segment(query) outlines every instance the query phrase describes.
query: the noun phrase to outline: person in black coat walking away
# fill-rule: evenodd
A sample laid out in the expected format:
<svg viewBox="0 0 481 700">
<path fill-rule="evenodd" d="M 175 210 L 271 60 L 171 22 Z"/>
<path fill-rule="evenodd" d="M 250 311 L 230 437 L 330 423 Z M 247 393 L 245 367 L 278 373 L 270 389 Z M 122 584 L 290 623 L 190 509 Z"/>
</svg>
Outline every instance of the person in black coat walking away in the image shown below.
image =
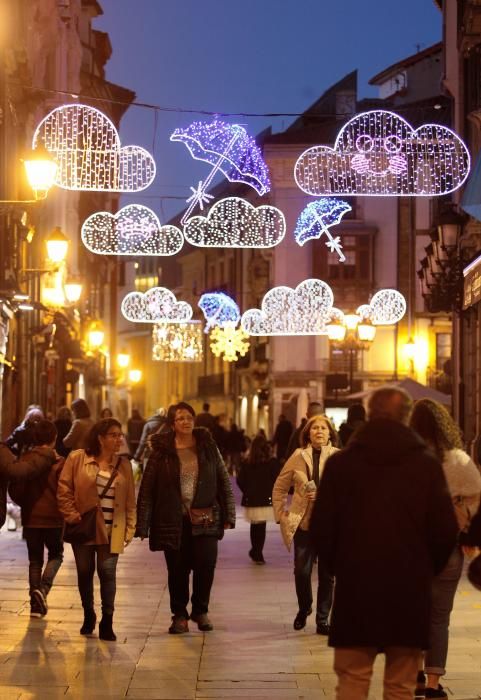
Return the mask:
<svg viewBox="0 0 481 700">
<path fill-rule="evenodd" d="M 366 420 L 366 412 L 364 406 L 358 402 L 348 407 L 347 416 L 347 420 L 340 425 L 339 432 L 339 436 L 342 448 L 346 446 L 351 436 L 357 429 L 365 424 Z"/>
<path fill-rule="evenodd" d="M 72 413 L 69 407 L 63 406 L 58 409 L 56 419 L 53 421 L 57 431 L 57 435 L 55 449 L 58 454 L 63 457 L 67 457 L 70 452 L 70 449 L 63 445 L 63 439 L 70 431 L 72 424 Z"/>
<path fill-rule="evenodd" d="M 290 439 L 294 429 L 294 427 L 284 414 L 280 414 L 278 421 L 272 440 L 272 445 L 276 447 L 276 457 L 282 464 L 285 460 Z"/>
<path fill-rule="evenodd" d="M 209 604 L 217 557 L 218 540 L 223 538 L 224 530 L 235 527 L 235 504 L 228 474 L 219 452 L 208 430 L 194 427 L 195 412 L 189 404 L 181 402 L 169 408 L 167 419 L 170 428 L 169 432 L 154 434 L 151 439 L 152 453 L 145 469 L 138 496 L 136 536 L 142 539 L 148 536 L 150 549 L 155 552 L 163 549 L 168 571 L 168 582 L 172 620 L 168 633 L 177 634 L 188 632 L 189 577 L 193 571 L 192 610 L 190 617 L 201 631 L 211 631 L 213 627 L 208 615 Z"/>
<path fill-rule="evenodd" d="M 369 399 L 368 422 L 350 440 L 348 446 L 328 459 L 322 475 L 310 523 L 311 540 L 319 559 L 336 578 L 329 644 L 335 648 L 334 669 L 338 678 L 336 700 L 365 700 L 368 696 L 373 664 L 379 651 L 386 655 L 383 700 L 412 700 L 422 650 L 428 647 L 432 577 L 442 571 L 456 544 L 458 529 L 453 507 L 441 465 L 418 435 L 406 425 L 412 405 L 409 395 L 397 387 L 376 390 Z"/>
<path fill-rule="evenodd" d="M 146 422 L 142 417 L 138 409 L 133 409 L 130 417 L 127 422 L 127 438 L 130 455 L 133 457 L 136 453 L 139 446 L 143 431 L 144 426 Z"/>
<path fill-rule="evenodd" d="M 272 490 L 281 466 L 279 460 L 272 457 L 270 445 L 264 437 L 256 436 L 251 445 L 248 459 L 243 464 L 237 478 L 237 483 L 243 494 L 241 504 L 245 509 L 244 513 L 246 520 L 250 522 L 250 534 L 251 548 L 248 556 L 257 564 L 265 564 L 263 551 L 266 535 L 266 523 L 275 521 L 272 505 Z"/>
</svg>

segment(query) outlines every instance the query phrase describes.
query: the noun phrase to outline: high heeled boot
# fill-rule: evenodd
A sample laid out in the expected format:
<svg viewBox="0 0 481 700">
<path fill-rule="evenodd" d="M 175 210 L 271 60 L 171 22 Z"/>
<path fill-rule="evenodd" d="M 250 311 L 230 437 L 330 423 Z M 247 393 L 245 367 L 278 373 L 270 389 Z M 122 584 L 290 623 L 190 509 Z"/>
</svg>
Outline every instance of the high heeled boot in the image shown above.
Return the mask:
<svg viewBox="0 0 481 700">
<path fill-rule="evenodd" d="M 112 627 L 113 621 L 113 614 L 107 614 L 103 613 L 102 618 L 99 624 L 99 639 L 107 641 L 116 641 L 116 636 L 114 632 Z"/>
<path fill-rule="evenodd" d="M 94 608 L 88 608 L 84 610 L 84 621 L 82 626 L 80 630 L 80 634 L 84 635 L 91 634 L 94 630 L 96 623 L 96 614 Z"/>
</svg>

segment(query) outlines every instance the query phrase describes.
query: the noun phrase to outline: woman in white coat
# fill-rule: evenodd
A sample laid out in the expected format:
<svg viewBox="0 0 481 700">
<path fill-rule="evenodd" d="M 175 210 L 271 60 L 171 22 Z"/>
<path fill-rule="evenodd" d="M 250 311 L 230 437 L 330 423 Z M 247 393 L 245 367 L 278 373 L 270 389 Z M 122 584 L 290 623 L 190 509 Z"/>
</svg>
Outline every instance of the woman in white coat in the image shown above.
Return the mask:
<svg viewBox="0 0 481 700">
<path fill-rule="evenodd" d="M 281 532 L 284 542 L 289 550 L 294 541 L 294 576 L 299 609 L 293 624 L 295 630 L 302 630 L 305 626 L 307 617 L 312 613 L 312 605 L 313 599 L 311 578 L 315 555 L 308 533 L 310 519 L 320 478 L 326 461 L 330 455 L 337 451 L 338 437 L 333 425 L 326 416 L 318 415 L 308 420 L 301 435 L 302 448 L 296 450 L 285 463 L 274 485 L 272 499 L 276 522 L 280 523 Z M 318 564 L 318 582 L 316 620 L 317 634 L 327 635 L 329 631 L 328 621 L 332 602 L 333 578 Z M 292 498 L 288 506 L 288 495 L 291 488 L 293 489 Z"/>
</svg>

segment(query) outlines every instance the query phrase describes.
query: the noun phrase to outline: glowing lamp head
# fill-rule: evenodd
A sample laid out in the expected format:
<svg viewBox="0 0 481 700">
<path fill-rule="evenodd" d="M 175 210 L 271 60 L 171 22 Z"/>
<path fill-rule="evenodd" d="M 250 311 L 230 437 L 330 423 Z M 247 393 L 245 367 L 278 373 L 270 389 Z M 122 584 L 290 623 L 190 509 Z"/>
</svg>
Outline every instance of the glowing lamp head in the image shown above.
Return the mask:
<svg viewBox="0 0 481 700">
<path fill-rule="evenodd" d="M 338 319 L 332 319 L 327 325 L 326 327 L 329 340 L 335 342 L 341 342 L 344 340 L 347 330 L 346 326 Z"/>
<path fill-rule="evenodd" d="M 54 263 L 59 263 L 64 261 L 68 252 L 69 240 L 63 233 L 59 227 L 56 227 L 46 240 L 47 254 L 50 261 Z"/>
<path fill-rule="evenodd" d="M 357 333 L 360 341 L 368 343 L 372 342 L 374 340 L 376 333 L 376 328 L 369 319 L 364 319 L 358 324 L 357 329 Z"/>
<path fill-rule="evenodd" d="M 406 356 L 408 360 L 414 360 L 416 352 L 416 344 L 412 337 L 410 336 L 407 342 L 404 346 L 404 351 Z"/>
<path fill-rule="evenodd" d="M 64 289 L 65 297 L 68 303 L 74 304 L 79 301 L 80 297 L 82 293 L 82 284 L 73 280 L 68 280 L 64 285 Z"/>
<path fill-rule="evenodd" d="M 98 322 L 93 322 L 90 327 L 88 334 L 88 342 L 91 349 L 97 349 L 101 347 L 104 341 L 105 334 Z"/>
<path fill-rule="evenodd" d="M 129 380 L 133 383 L 135 384 L 140 382 L 142 378 L 142 371 L 138 369 L 133 369 L 129 371 Z"/>
<path fill-rule="evenodd" d="M 344 319 L 347 329 L 351 331 L 354 331 L 357 327 L 360 321 L 361 320 L 359 315 L 354 313 L 347 313 L 349 314 L 345 314 Z"/>
<path fill-rule="evenodd" d="M 127 352 L 122 352 L 117 355 L 117 364 L 120 368 L 125 369 L 130 363 L 130 356 Z"/>
<path fill-rule="evenodd" d="M 52 158 L 50 153 L 43 146 L 39 146 L 32 151 L 28 158 L 24 158 L 24 166 L 29 184 L 33 191 L 36 200 L 41 200 L 46 198 L 49 190 L 54 184 L 57 171 L 57 164 Z"/>
</svg>

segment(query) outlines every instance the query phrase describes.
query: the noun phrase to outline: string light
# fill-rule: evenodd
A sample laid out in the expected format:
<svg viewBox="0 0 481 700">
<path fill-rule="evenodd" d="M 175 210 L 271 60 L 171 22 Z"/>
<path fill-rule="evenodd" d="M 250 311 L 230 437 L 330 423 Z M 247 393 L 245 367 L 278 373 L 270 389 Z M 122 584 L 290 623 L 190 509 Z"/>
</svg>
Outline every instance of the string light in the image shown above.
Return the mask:
<svg viewBox="0 0 481 700">
<path fill-rule="evenodd" d="M 470 159 L 468 149 L 461 139 L 449 128 L 435 124 L 425 124 L 416 130 L 403 118 L 391 111 L 375 110 L 362 113 L 351 119 L 339 132 L 333 148 L 321 145 L 312 147 L 303 152 L 295 164 L 294 177 L 300 189 L 313 196 L 334 195 L 423 196 L 445 195 L 459 188 L 469 175 Z"/>
<path fill-rule="evenodd" d="M 97 254 L 166 256 L 175 255 L 182 248 L 184 240 L 182 232 L 176 227 L 169 225 L 161 226 L 159 219 L 153 211 L 146 206 L 135 204 L 124 206 L 114 215 L 107 211 L 96 212 L 87 218 L 82 226 L 81 233 L 82 241 L 89 250 Z"/>
<path fill-rule="evenodd" d="M 236 329 L 234 322 L 226 322 L 223 327 L 217 326 L 212 330 L 210 336 L 211 340 L 210 345 L 211 350 L 216 357 L 223 356 L 223 360 L 229 362 L 236 361 L 239 356 L 245 356 L 249 349 L 248 334 L 244 332 L 241 328 Z"/>
<path fill-rule="evenodd" d="M 210 293 L 203 293 L 197 305 L 201 308 L 207 323 L 203 332 L 208 333 L 211 328 L 215 326 L 222 326 L 227 323 L 232 322 L 235 326 L 239 321 L 241 316 L 239 307 L 231 297 L 222 292 L 214 292 Z"/>
<path fill-rule="evenodd" d="M 372 298 L 369 305 L 362 305 L 357 310 L 358 315 L 364 319 L 368 319 L 375 325 L 391 325 L 396 323 L 402 319 L 406 312 L 406 301 L 403 295 L 398 291 L 394 289 L 382 289 L 375 293 Z"/>
<path fill-rule="evenodd" d="M 327 333 L 326 325 L 330 320 L 333 302 L 333 293 L 331 289 L 324 281 L 317 279 L 307 279 L 299 284 L 295 289 L 284 286 L 275 287 L 267 292 L 263 299 L 260 309 L 249 309 L 242 315 L 241 324 L 244 331 L 250 335 L 317 335 Z"/>
<path fill-rule="evenodd" d="M 351 206 L 345 201 L 332 198 L 322 198 L 313 202 L 309 203 L 301 213 L 297 221 L 294 236 L 297 243 L 302 246 L 307 241 L 311 239 L 319 239 L 324 233 L 328 239 L 325 243 L 331 252 L 336 251 L 341 262 L 345 261 L 345 257 L 342 251 L 342 245 L 339 237 L 333 237 L 329 231 L 329 227 L 339 224 L 345 214 L 352 210 Z"/>
<path fill-rule="evenodd" d="M 192 307 L 186 301 L 177 301 L 175 295 L 168 289 L 161 287 L 153 287 L 144 293 L 138 292 L 131 292 L 126 295 L 122 301 L 121 306 L 121 311 L 125 319 L 132 322 L 141 323 L 157 323 L 161 322 L 170 323 L 175 323 L 188 321 L 192 318 L 193 312 Z"/>
<path fill-rule="evenodd" d="M 152 359 L 156 361 L 171 362 L 200 362 L 203 358 L 202 335 L 201 323 L 198 321 L 190 321 L 182 323 L 163 323 L 154 325 L 153 332 Z"/>
<path fill-rule="evenodd" d="M 283 240 L 286 230 L 286 224 L 284 215 L 280 209 L 267 205 L 263 205 L 256 208 L 246 200 L 236 197 L 230 197 L 221 200 L 212 206 L 207 217 L 197 216 L 190 218 L 184 227 L 184 236 L 186 241 L 195 246 L 202 247 L 249 248 L 267 248 L 276 246 Z"/>
<path fill-rule="evenodd" d="M 34 149 L 41 144 L 53 154 L 58 165 L 55 182 L 60 187 L 68 190 L 130 192 L 137 192 L 146 188 L 153 182 L 156 172 L 155 162 L 151 154 L 139 146 L 131 145 L 122 147 L 116 128 L 107 116 L 95 108 L 81 104 L 67 104 L 52 110 L 38 125 L 33 136 L 32 145 Z"/>
</svg>

